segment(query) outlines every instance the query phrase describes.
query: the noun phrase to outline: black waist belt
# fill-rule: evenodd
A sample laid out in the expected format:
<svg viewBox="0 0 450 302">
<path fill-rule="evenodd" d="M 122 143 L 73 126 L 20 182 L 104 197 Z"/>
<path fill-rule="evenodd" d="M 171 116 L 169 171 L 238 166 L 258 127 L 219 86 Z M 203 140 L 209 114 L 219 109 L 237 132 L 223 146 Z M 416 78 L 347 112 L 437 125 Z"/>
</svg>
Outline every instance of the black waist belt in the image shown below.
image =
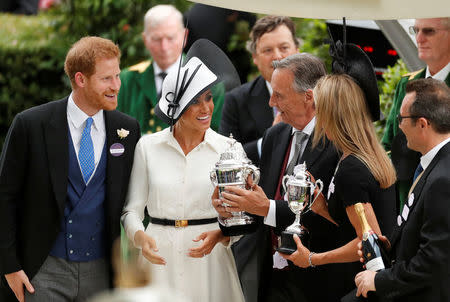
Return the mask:
<svg viewBox="0 0 450 302">
<path fill-rule="evenodd" d="M 150 219 L 150 223 L 155 224 L 169 226 L 182 227 L 186 227 L 190 225 L 201 225 L 206 224 L 217 223 L 217 218 L 196 219 L 188 220 L 179 220 L 163 219 L 151 217 L 149 217 Z"/>
</svg>

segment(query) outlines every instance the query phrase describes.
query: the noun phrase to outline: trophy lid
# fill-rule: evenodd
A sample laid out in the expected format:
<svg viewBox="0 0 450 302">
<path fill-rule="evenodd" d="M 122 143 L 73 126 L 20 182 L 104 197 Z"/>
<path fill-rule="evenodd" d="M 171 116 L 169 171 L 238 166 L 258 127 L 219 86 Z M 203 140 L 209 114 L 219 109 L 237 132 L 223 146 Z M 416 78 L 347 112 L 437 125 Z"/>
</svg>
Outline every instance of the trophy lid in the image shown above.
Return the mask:
<svg viewBox="0 0 450 302">
<path fill-rule="evenodd" d="M 298 165 L 294 167 L 293 176 L 289 178 L 288 184 L 291 185 L 304 186 L 308 185 L 309 176 L 307 172 L 306 171 L 306 164 L 305 162 L 303 163 Z"/>
<path fill-rule="evenodd" d="M 216 167 L 241 167 L 245 164 L 249 164 L 250 162 L 245 153 L 242 147 L 236 141 L 230 133 L 229 149 L 228 147 L 220 156 L 220 160 L 216 163 Z"/>
</svg>

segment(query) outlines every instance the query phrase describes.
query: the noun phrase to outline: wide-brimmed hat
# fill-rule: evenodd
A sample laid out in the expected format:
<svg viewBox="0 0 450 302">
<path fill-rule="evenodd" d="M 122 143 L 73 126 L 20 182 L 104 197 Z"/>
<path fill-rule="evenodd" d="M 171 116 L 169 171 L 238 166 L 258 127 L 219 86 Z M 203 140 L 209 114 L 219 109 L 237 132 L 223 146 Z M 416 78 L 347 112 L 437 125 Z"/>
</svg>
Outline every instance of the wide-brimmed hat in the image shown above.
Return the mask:
<svg viewBox="0 0 450 302">
<path fill-rule="evenodd" d="M 364 93 L 367 106 L 373 121 L 378 121 L 381 117 L 380 110 L 379 91 L 375 72 L 372 64 L 369 58 L 363 50 L 354 44 L 338 41 L 335 43 L 333 42 L 330 48 L 330 54 L 332 58 L 332 72 L 336 74 L 346 74 L 352 77 L 354 80 L 360 87 Z"/>
<path fill-rule="evenodd" d="M 162 92 L 161 97 L 155 109 L 155 114 L 166 123 L 173 126 L 196 98 L 214 85 L 223 85 L 225 92 L 241 84 L 240 83 L 239 77 L 232 63 L 223 51 L 213 43 L 206 39 L 199 39 L 192 45 L 185 58 L 181 67 L 177 70 L 169 73 L 164 80 L 162 87 Z"/>
</svg>

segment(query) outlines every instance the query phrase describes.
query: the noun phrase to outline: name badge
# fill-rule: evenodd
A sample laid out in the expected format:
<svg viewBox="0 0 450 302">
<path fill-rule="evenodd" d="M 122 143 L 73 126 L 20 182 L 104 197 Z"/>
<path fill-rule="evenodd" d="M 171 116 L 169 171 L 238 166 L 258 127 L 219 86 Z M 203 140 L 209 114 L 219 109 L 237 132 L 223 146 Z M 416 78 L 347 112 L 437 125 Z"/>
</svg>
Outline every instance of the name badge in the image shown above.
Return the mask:
<svg viewBox="0 0 450 302">
<path fill-rule="evenodd" d="M 124 153 L 125 149 L 123 145 L 119 143 L 114 143 L 116 144 L 111 145 L 110 150 L 109 150 L 111 155 L 116 157 L 120 156 Z"/>
<path fill-rule="evenodd" d="M 414 193 L 411 193 L 408 199 L 408 203 L 409 207 L 411 207 L 414 201 Z"/>
<path fill-rule="evenodd" d="M 405 204 L 402 211 L 402 218 L 406 221 L 408 217 L 409 213 L 409 207 Z"/>
</svg>

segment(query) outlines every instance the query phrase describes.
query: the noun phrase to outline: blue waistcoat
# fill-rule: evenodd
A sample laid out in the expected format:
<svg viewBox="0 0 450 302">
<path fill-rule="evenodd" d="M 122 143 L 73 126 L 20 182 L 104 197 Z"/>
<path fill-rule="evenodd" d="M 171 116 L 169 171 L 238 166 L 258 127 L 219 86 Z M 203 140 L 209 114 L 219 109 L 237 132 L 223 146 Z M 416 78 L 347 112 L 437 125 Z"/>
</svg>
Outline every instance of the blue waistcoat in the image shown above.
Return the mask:
<svg viewBox="0 0 450 302">
<path fill-rule="evenodd" d="M 105 191 L 106 167 L 106 142 L 101 157 L 94 174 L 89 181 L 87 186 L 84 182 L 76 154 L 69 131 L 69 162 L 67 196 L 66 205 L 64 211 L 64 216 L 61 222 L 61 230 L 50 253 L 53 256 L 75 262 L 82 262 L 91 261 L 99 258 L 103 258 L 105 254 L 105 215 L 104 211 Z"/>
</svg>

